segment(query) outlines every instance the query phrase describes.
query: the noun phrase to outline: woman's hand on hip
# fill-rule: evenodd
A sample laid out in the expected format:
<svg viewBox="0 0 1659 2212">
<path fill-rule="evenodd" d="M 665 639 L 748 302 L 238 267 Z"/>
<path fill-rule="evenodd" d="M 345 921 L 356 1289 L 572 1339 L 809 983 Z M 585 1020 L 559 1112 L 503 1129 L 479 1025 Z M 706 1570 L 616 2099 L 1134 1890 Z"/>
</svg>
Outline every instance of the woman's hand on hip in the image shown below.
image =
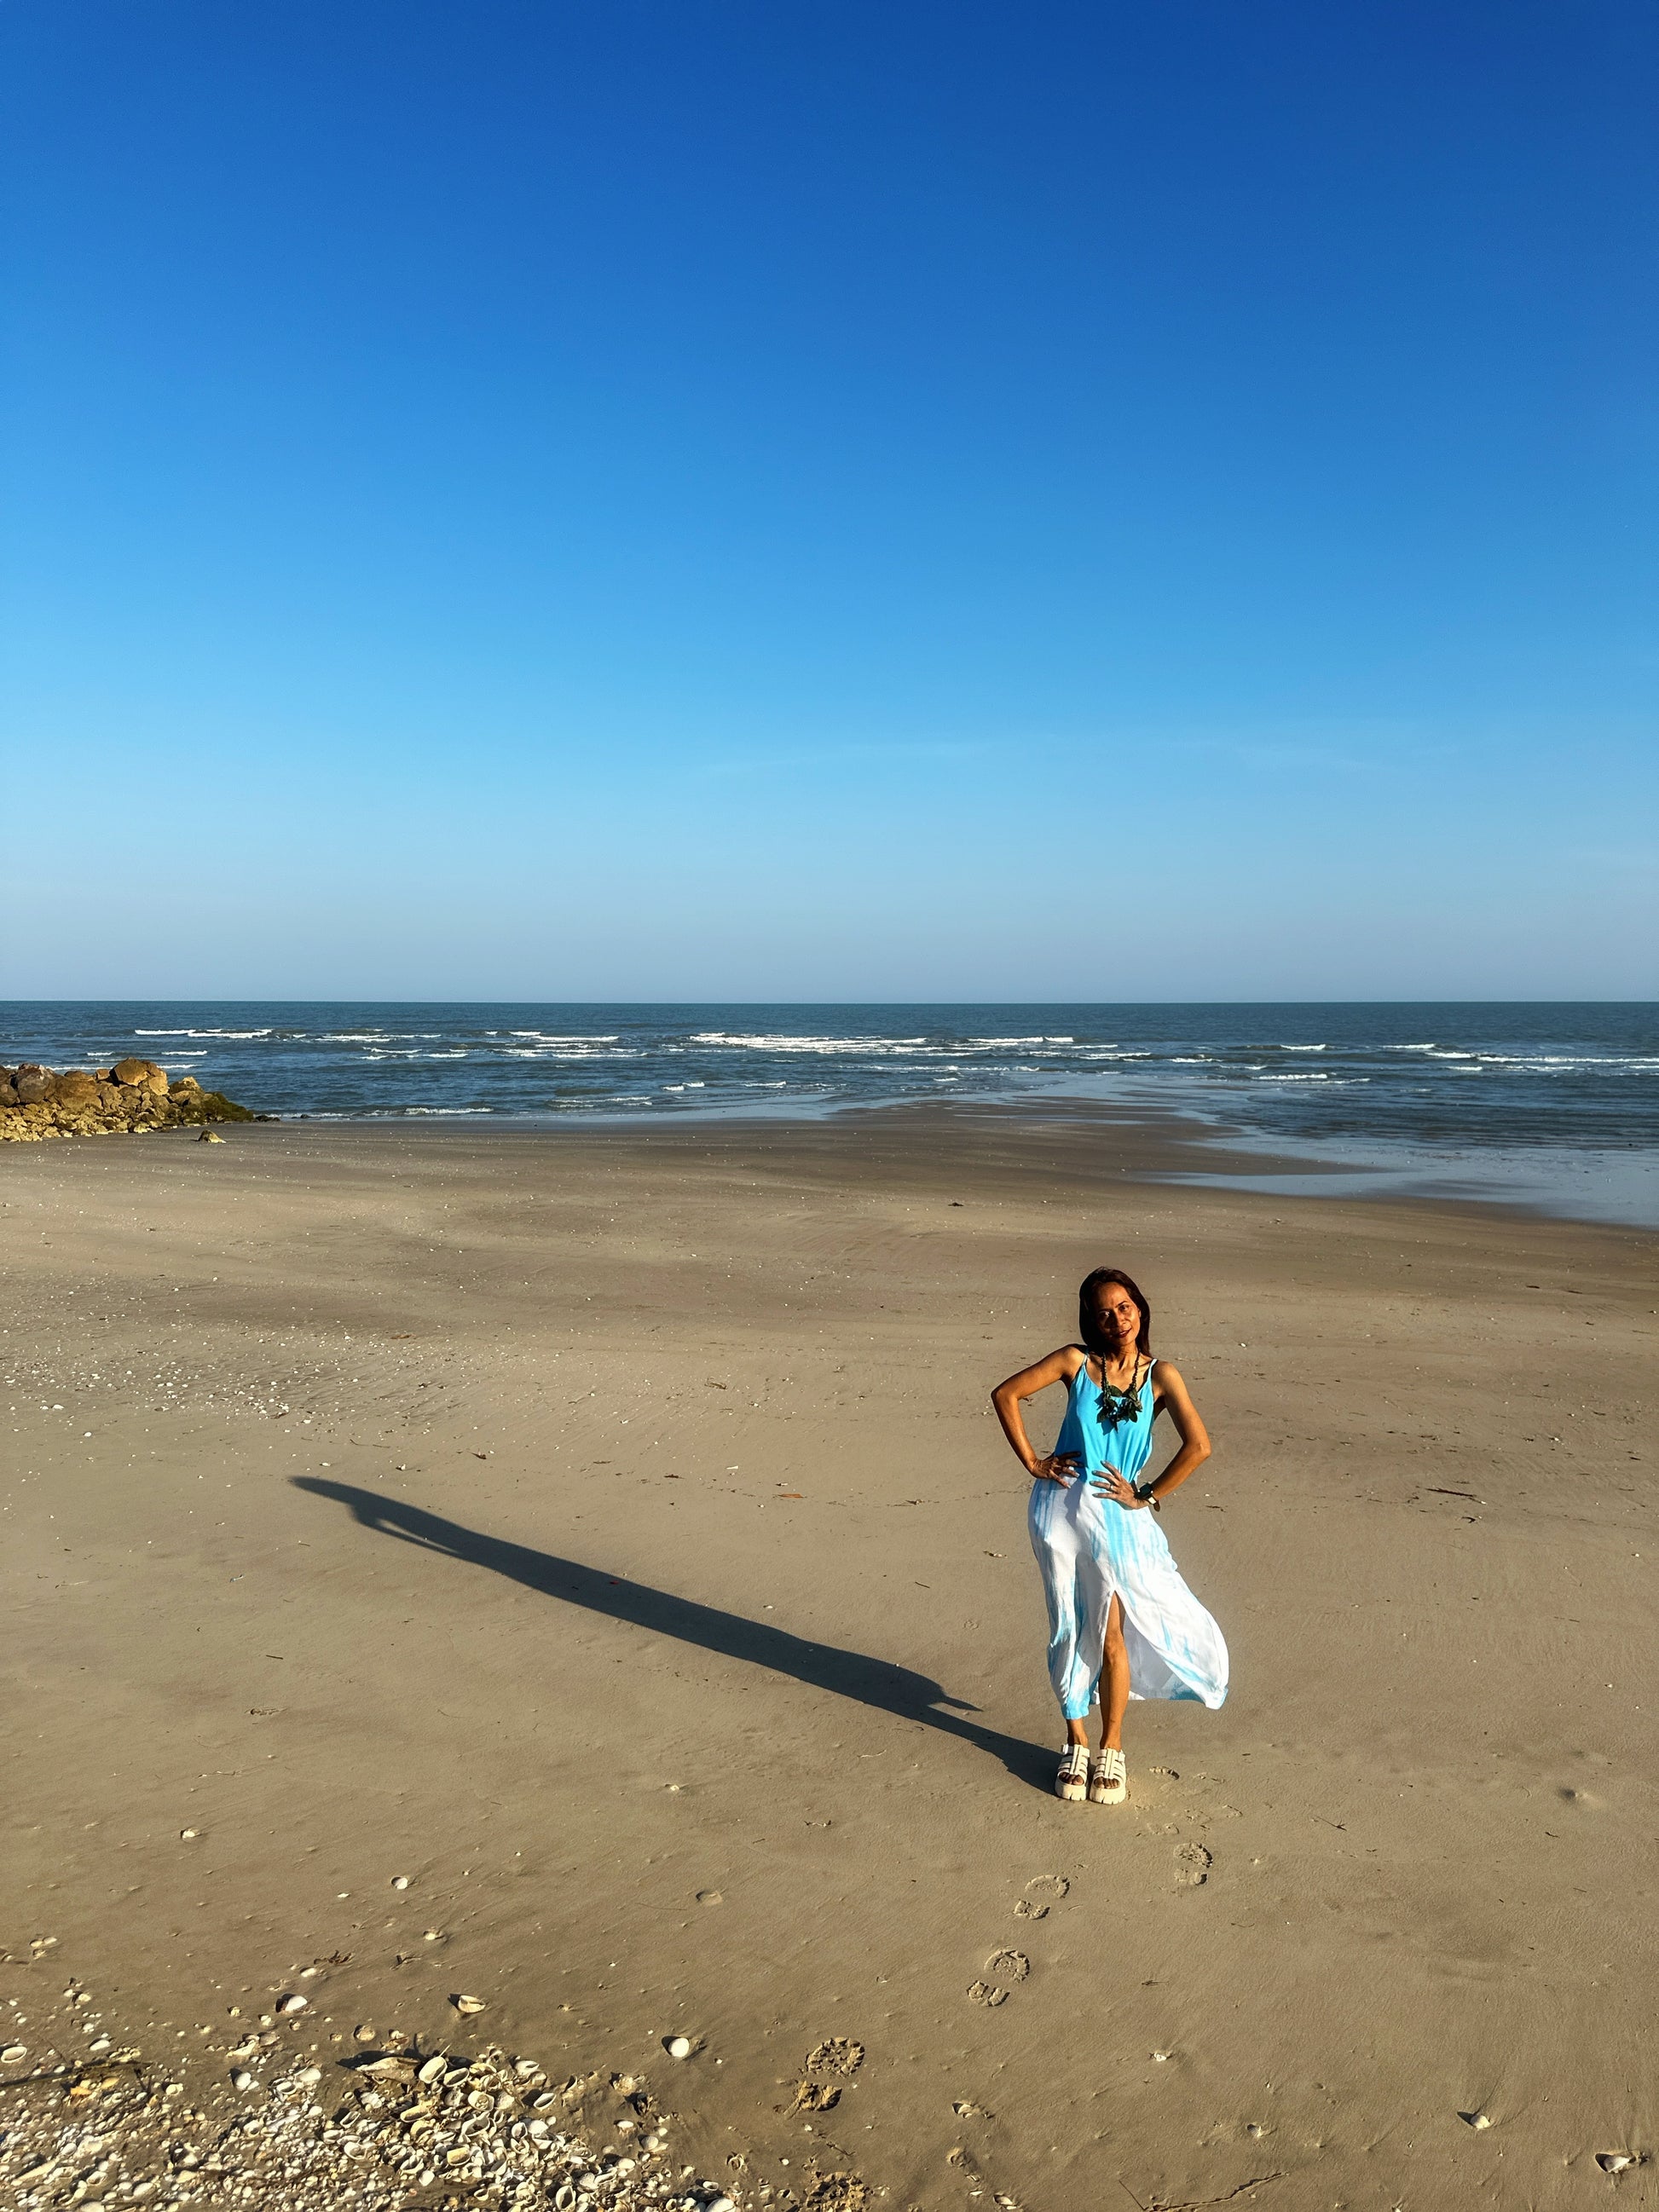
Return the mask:
<svg viewBox="0 0 1659 2212">
<path fill-rule="evenodd" d="M 1109 1463 L 1101 1473 L 1091 1480 L 1091 1486 L 1093 1491 L 1107 1497 L 1126 1510 L 1145 1510 L 1146 1501 L 1137 1494 L 1134 1489 L 1117 1468 Z"/>
<path fill-rule="evenodd" d="M 1053 1455 L 1039 1461 L 1030 1471 L 1033 1480 L 1052 1481 L 1062 1487 L 1067 1487 L 1079 1471 L 1076 1455 Z"/>
</svg>

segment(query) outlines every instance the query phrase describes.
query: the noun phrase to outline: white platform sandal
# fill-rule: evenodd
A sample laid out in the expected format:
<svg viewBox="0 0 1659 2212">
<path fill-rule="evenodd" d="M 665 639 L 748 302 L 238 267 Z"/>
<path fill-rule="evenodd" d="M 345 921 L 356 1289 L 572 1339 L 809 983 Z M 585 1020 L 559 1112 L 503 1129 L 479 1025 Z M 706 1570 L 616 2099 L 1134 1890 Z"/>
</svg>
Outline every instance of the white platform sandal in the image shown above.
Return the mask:
<svg viewBox="0 0 1659 2212">
<path fill-rule="evenodd" d="M 1083 1802 L 1088 1794 L 1090 1762 L 1087 1746 L 1079 1744 L 1068 1744 L 1062 1753 L 1054 1780 L 1055 1793 L 1063 1802 Z"/>
<path fill-rule="evenodd" d="M 1091 1763 L 1087 1796 L 1091 1804 L 1121 1805 L 1127 1802 L 1127 1771 L 1124 1754 L 1121 1749 L 1108 1749 L 1101 1752 Z"/>
</svg>

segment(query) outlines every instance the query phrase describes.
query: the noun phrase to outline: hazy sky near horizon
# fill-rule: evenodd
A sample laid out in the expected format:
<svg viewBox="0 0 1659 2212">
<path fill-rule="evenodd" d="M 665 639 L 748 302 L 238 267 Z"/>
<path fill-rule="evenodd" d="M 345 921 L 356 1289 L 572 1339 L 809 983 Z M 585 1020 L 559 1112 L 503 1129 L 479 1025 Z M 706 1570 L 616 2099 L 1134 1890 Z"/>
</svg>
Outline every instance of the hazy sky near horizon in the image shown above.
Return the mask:
<svg viewBox="0 0 1659 2212">
<path fill-rule="evenodd" d="M 13 0 L 0 14 L 7 331 L 1 368 L 8 909 L 0 990 L 11 996 L 1078 1000 L 1657 996 L 1659 19 L 1647 2 L 1097 0 L 1035 8 L 916 0 Z"/>
</svg>

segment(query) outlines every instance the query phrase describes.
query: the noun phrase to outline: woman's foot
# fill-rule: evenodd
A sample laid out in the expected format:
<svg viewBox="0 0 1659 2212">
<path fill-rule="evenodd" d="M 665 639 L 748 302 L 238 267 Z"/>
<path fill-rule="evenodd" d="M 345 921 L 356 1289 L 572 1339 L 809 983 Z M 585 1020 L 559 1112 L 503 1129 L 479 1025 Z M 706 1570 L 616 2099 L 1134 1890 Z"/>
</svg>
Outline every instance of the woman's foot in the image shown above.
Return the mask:
<svg viewBox="0 0 1659 2212">
<path fill-rule="evenodd" d="M 1124 1755 L 1121 1750 L 1103 1748 L 1091 1765 L 1087 1797 L 1091 1804 L 1121 1805 L 1127 1802 L 1127 1774 Z"/>
<path fill-rule="evenodd" d="M 1088 1794 L 1090 1764 L 1088 1749 L 1085 1744 L 1068 1744 L 1062 1753 L 1054 1781 L 1055 1794 L 1065 1802 L 1084 1802 Z"/>
</svg>

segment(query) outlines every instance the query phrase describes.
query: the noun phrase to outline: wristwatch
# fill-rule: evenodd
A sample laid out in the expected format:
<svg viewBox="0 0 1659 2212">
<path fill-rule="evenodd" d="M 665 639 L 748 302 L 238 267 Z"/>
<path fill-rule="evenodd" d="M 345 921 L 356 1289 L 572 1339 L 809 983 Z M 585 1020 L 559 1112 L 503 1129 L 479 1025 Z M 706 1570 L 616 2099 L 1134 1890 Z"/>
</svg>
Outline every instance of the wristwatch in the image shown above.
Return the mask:
<svg viewBox="0 0 1659 2212">
<path fill-rule="evenodd" d="M 1160 1502 L 1154 1492 L 1151 1480 L 1144 1483 L 1131 1486 L 1133 1493 L 1139 1501 L 1149 1506 L 1156 1514 L 1161 1510 Z"/>
</svg>

